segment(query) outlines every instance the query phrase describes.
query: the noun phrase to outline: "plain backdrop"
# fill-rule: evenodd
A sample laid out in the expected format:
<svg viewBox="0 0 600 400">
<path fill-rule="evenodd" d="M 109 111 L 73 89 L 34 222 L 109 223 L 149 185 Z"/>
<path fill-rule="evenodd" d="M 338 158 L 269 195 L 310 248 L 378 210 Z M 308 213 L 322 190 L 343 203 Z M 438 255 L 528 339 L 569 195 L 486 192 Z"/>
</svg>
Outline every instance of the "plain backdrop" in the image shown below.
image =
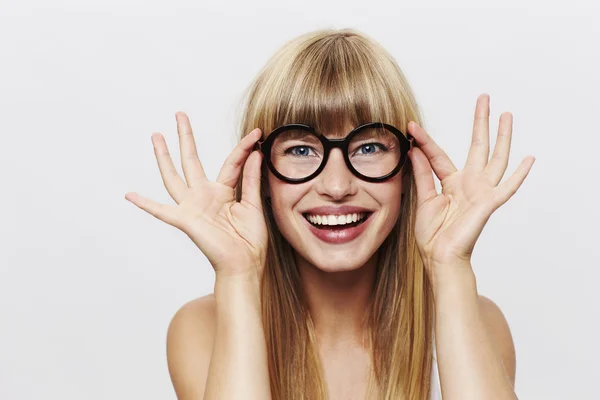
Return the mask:
<svg viewBox="0 0 600 400">
<path fill-rule="evenodd" d="M 426 128 L 461 169 L 469 148 L 475 100 L 480 93 L 491 94 L 491 140 L 494 144 L 499 114 L 507 110 L 514 114 L 514 134 L 508 177 L 527 154 L 538 158 L 528 178 L 514 197 L 493 215 L 476 245 L 473 262 L 480 292 L 498 303 L 510 324 L 517 352 L 516 392 L 521 399 L 597 399 L 600 370 L 598 267 L 598 175 L 600 64 L 600 12 L 596 2 L 502 1 L 415 1 L 337 2 L 306 0 L 298 4 L 263 0 L 250 2 L 105 0 L 101 1 L 0 1 L 0 299 L 0 399 L 175 399 L 166 364 L 165 341 L 168 322 L 181 304 L 213 291 L 214 270 L 185 234 L 143 212 L 123 198 L 131 190 L 158 201 L 173 203 L 161 182 L 150 139 L 151 132 L 162 132 L 180 169 L 174 112 L 187 111 L 194 127 L 199 155 L 211 180 L 234 145 L 242 93 L 270 56 L 288 39 L 317 28 L 357 28 L 378 41 L 395 57 L 413 88 L 424 115 Z"/>
</svg>

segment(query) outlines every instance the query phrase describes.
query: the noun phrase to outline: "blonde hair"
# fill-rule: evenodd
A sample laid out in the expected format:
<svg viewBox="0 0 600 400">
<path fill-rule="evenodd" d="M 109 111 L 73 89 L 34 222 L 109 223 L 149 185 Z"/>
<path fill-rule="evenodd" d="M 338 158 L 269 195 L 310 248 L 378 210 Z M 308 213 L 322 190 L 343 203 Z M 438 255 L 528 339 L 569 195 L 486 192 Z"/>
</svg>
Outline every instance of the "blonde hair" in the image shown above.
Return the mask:
<svg viewBox="0 0 600 400">
<path fill-rule="evenodd" d="M 421 124 L 421 117 L 413 94 L 402 72 L 390 54 L 377 43 L 361 32 L 351 29 L 336 30 L 328 29 L 307 33 L 288 42 L 272 56 L 248 89 L 240 130 L 242 137 L 258 126 L 265 135 L 285 123 L 303 123 L 313 126 L 320 132 L 341 132 L 349 120 L 356 127 L 363 123 L 377 121 L 391 124 L 406 132 L 408 121 L 413 120 Z M 432 364 L 433 300 L 430 285 L 413 236 L 416 197 L 410 164 L 408 160 L 403 169 L 408 185 L 398 221 L 380 248 L 376 279 L 366 319 L 372 361 L 368 391 L 373 398 L 394 400 L 403 399 L 428 400 Z M 304 297 L 302 284 L 291 246 L 281 234 L 274 220 L 272 208 L 264 190 L 267 184 L 267 171 L 263 168 L 262 201 L 269 234 L 267 260 L 261 285 L 263 320 L 268 349 L 268 358 L 272 398 L 279 400 L 323 400 L 329 398 L 317 349 L 313 323 Z M 241 181 L 235 191 L 240 199 Z"/>
</svg>

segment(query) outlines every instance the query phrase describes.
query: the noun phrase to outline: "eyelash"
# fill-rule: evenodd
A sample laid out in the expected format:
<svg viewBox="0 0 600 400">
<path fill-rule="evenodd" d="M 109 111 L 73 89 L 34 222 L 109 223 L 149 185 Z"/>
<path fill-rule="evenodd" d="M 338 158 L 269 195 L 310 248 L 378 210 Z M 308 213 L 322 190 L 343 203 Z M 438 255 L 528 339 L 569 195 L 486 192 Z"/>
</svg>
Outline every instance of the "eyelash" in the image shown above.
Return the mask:
<svg viewBox="0 0 600 400">
<path fill-rule="evenodd" d="M 295 149 L 302 148 L 306 148 L 311 150 L 314 151 L 314 150 L 312 147 L 308 146 L 294 146 L 284 151 L 284 154 L 288 154 L 292 153 Z M 291 155 L 297 156 L 299 156 L 295 154 L 293 154 Z"/>
<path fill-rule="evenodd" d="M 357 150 L 363 147 L 364 146 L 368 146 L 370 145 L 375 146 L 381 150 L 384 151 L 388 150 L 388 148 L 382 144 L 381 143 L 371 142 L 372 143 L 367 143 L 361 144 Z"/>
</svg>

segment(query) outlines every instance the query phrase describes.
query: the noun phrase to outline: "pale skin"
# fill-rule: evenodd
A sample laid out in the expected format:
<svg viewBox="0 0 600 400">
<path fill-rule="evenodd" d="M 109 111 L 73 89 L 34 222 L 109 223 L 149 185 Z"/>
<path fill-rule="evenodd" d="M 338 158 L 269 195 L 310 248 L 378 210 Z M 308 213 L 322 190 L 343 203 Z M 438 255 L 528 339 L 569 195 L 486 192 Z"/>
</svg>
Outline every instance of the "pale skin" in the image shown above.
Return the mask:
<svg viewBox="0 0 600 400">
<path fill-rule="evenodd" d="M 265 339 L 261 321 L 258 280 L 264 266 L 267 237 L 260 201 L 260 166 L 262 155 L 251 150 L 261 134 L 257 128 L 242 140 L 226 160 L 215 183 L 207 180 L 198 157 L 189 120 L 184 113 L 176 113 L 184 180 L 176 172 L 162 135 L 153 133 L 152 139 L 163 182 L 177 205 L 162 205 L 130 192 L 125 197 L 142 209 L 185 232 L 208 258 L 216 273 L 215 293 L 189 302 L 178 311 L 169 327 L 167 341 L 168 364 L 175 390 L 180 400 L 205 399 L 270 399 Z M 460 171 L 429 135 L 413 121 L 407 128 L 418 144 L 409 154 L 413 167 L 419 204 L 415 231 L 420 252 L 433 285 L 436 311 L 435 329 L 439 371 L 444 400 L 465 399 L 513 399 L 516 364 L 514 346 L 508 324 L 497 304 L 478 294 L 470 261 L 474 245 L 490 215 L 511 197 L 522 184 L 535 160 L 527 156 L 511 176 L 500 184 L 507 167 L 512 133 L 512 114 L 505 113 L 500 116 L 497 140 L 491 160 L 489 156 L 489 95 L 480 95 L 476 105 L 471 146 L 466 166 Z M 365 396 L 368 353 L 363 346 L 360 324 L 374 277 L 374 259 L 363 256 L 369 252 L 358 245 L 355 258 L 362 261 L 357 265 L 336 265 L 335 274 L 322 260 L 328 255 L 326 246 L 311 256 L 303 249 L 312 243 L 298 236 L 289 243 L 298 243 L 299 266 L 313 317 L 331 399 L 361 399 Z M 396 212 L 402 186 L 401 177 L 374 190 L 351 174 L 341 159 L 332 154 L 324 171 L 305 187 L 298 187 L 279 203 L 280 210 L 291 211 L 280 217 L 293 228 L 294 206 L 310 196 L 321 201 L 341 201 L 348 197 L 380 205 L 381 223 Z M 244 165 L 244 192 L 240 203 L 235 202 L 233 190 Z M 270 180 L 270 192 L 275 196 L 287 185 Z M 435 192 L 433 173 L 441 180 L 442 193 Z"/>
</svg>

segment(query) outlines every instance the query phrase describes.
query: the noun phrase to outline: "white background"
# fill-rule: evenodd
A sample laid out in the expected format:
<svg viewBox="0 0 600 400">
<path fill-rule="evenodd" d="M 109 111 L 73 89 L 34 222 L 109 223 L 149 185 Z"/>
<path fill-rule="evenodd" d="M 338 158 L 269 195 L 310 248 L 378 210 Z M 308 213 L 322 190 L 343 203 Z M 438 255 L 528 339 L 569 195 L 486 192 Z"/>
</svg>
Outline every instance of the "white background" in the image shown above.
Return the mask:
<svg viewBox="0 0 600 400">
<path fill-rule="evenodd" d="M 521 399 L 598 399 L 599 356 L 598 231 L 600 216 L 598 209 L 600 80 L 600 12 L 593 2 L 497 1 L 484 6 L 481 1 L 433 1 L 347 2 L 305 1 L 295 4 L 274 1 L 232 2 L 106 0 L 94 2 L 70 1 L 0 2 L 0 211 L 0 399 L 175 399 L 165 360 L 166 329 L 173 314 L 185 302 L 213 291 L 214 272 L 202 254 L 184 234 L 145 213 L 123 198 L 132 190 L 161 202 L 171 201 L 161 182 L 150 139 L 151 132 L 163 132 L 179 167 L 174 112 L 186 110 L 195 128 L 200 157 L 211 180 L 233 146 L 242 93 L 270 55 L 290 38 L 316 28 L 356 28 L 373 37 L 391 52 L 407 76 L 424 111 L 426 128 L 461 168 L 468 152 L 475 101 L 480 92 L 491 94 L 492 144 L 500 113 L 510 110 L 514 116 L 514 137 L 508 174 L 530 153 L 538 158 L 522 189 L 492 217 L 477 244 L 473 261 L 480 292 L 499 304 L 512 328 L 517 354 L 516 392 Z"/>
</svg>

